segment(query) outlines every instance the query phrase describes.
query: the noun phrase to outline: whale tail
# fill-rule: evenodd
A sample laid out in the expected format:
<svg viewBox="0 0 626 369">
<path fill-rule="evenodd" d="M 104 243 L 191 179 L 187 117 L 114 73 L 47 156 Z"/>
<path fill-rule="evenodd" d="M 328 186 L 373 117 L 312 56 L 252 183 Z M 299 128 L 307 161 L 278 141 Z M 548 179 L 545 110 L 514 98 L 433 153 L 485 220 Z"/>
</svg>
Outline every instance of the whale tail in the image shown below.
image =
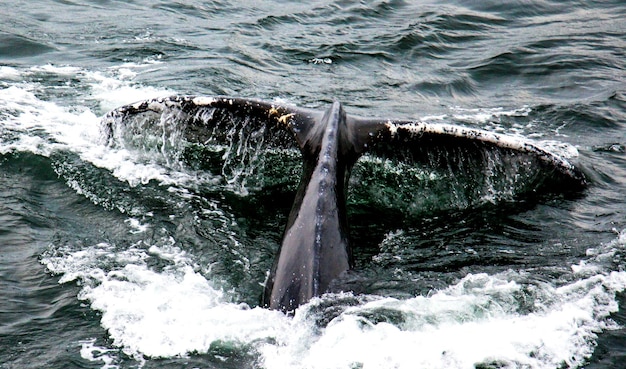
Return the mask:
<svg viewBox="0 0 626 369">
<path fill-rule="evenodd" d="M 189 144 L 211 145 L 222 144 L 232 149 L 230 154 L 239 154 L 247 148 L 276 147 L 302 150 L 311 131 L 323 117 L 323 112 L 250 99 L 219 97 L 173 96 L 142 101 L 115 109 L 103 117 L 101 126 L 102 134 L 107 144 L 123 146 L 136 144 L 137 137 L 152 127 L 156 127 L 155 134 L 160 141 L 166 136 L 170 141 L 177 140 Z M 507 165 L 531 167 L 535 165 L 544 179 L 558 183 L 560 189 L 579 190 L 587 186 L 587 181 L 582 171 L 562 156 L 544 148 L 522 137 L 514 137 L 477 129 L 447 124 L 402 120 L 370 119 L 346 115 L 347 130 L 343 139 L 350 143 L 355 154 L 360 156 L 366 153 L 371 156 L 427 167 L 438 167 L 460 172 L 479 171 L 481 166 L 492 167 L 491 174 Z"/>
<path fill-rule="evenodd" d="M 352 266 L 352 253 L 347 235 L 346 195 L 352 167 L 360 157 L 376 158 L 381 163 L 400 163 L 406 168 L 417 166 L 436 168 L 443 178 L 463 178 L 467 198 L 493 193 L 497 178 L 506 177 L 510 179 L 499 184 L 500 188 L 517 192 L 535 192 L 545 189 L 558 191 L 583 189 L 587 184 L 584 174 L 566 159 L 522 138 L 502 135 L 487 131 L 446 124 L 435 124 L 412 121 L 370 119 L 346 115 L 340 103 L 335 103 L 325 112 L 239 98 L 176 96 L 143 101 L 119 108 L 105 115 L 101 124 L 108 145 L 132 145 L 146 130 L 155 129 L 160 152 L 168 144 L 221 145 L 226 148 L 219 152 L 217 159 L 227 163 L 237 156 L 239 165 L 249 165 L 251 159 L 246 156 L 247 150 L 277 147 L 300 150 L 302 157 L 302 175 L 277 256 L 267 281 L 262 305 L 290 312 L 313 297 L 326 292 L 331 282 Z M 222 173 L 230 176 L 228 165 L 222 163 Z"/>
</svg>

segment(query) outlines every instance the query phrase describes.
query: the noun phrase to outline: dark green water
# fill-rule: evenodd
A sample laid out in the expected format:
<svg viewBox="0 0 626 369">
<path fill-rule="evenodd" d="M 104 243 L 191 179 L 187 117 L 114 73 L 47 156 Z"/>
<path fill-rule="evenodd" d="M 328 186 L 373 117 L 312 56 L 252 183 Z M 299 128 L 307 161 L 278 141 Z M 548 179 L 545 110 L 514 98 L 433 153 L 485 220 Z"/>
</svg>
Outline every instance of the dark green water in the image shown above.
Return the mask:
<svg viewBox="0 0 626 369">
<path fill-rule="evenodd" d="M 272 2 L 50 1 L 4 2 L 0 18 L 0 369 L 25 368 L 622 368 L 626 357 L 626 270 L 626 199 L 626 7 L 618 1 L 541 1 L 353 2 Z M 384 166 L 372 159 L 362 161 L 355 170 L 349 208 L 357 267 L 337 284 L 336 291 L 301 307 L 294 318 L 257 307 L 263 284 L 279 243 L 299 174 L 298 157 L 291 151 L 262 150 L 253 152 L 264 164 L 263 171 L 233 163 L 225 176 L 188 151 L 163 151 L 152 134 L 130 148 L 108 147 L 101 136 L 100 117 L 112 108 L 139 100 L 172 94 L 233 95 L 322 109 L 335 99 L 343 102 L 349 114 L 460 124 L 528 138 L 570 157 L 586 174 L 591 184 L 583 192 L 512 194 L 503 189 L 478 193 L 461 178 L 443 180 L 421 168 Z"/>
</svg>

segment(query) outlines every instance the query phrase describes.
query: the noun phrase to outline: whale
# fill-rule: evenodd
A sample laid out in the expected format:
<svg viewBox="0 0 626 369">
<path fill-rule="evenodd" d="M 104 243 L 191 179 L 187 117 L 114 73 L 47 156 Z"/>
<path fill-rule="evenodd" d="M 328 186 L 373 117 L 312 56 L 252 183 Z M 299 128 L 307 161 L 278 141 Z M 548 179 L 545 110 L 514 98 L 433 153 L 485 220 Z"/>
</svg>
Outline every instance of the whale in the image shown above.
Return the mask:
<svg viewBox="0 0 626 369">
<path fill-rule="evenodd" d="M 353 250 L 350 243 L 346 199 L 351 172 L 357 161 L 366 154 L 406 162 L 412 165 L 434 165 L 461 171 L 477 170 L 464 164 L 465 157 L 481 162 L 495 158 L 524 158 L 521 163 L 542 168 L 543 177 L 558 191 L 578 191 L 587 187 L 587 180 L 582 170 L 563 157 L 524 137 L 506 135 L 476 128 L 444 123 L 372 118 L 347 115 L 341 102 L 334 102 L 324 110 L 310 109 L 259 100 L 221 96 L 170 96 L 141 101 L 120 107 L 106 114 L 102 119 L 101 129 L 108 145 L 119 145 L 123 137 L 137 133 L 129 132 L 127 126 L 139 131 L 144 126 L 162 124 L 163 120 L 170 120 L 183 127 L 183 133 L 178 139 L 201 144 L 212 142 L 230 143 L 260 136 L 264 145 L 290 147 L 300 151 L 302 160 L 302 170 L 294 200 L 285 225 L 283 236 L 265 284 L 261 305 L 290 314 L 313 298 L 328 292 L 333 282 L 354 267 Z"/>
</svg>

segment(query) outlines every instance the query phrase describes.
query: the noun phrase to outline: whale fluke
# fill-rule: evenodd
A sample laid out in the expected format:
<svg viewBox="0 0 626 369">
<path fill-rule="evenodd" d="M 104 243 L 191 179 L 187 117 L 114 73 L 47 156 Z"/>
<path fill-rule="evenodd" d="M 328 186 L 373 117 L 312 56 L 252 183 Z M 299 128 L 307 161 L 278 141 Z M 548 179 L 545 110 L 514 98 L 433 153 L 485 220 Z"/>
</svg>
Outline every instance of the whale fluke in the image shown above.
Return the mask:
<svg viewBox="0 0 626 369">
<path fill-rule="evenodd" d="M 274 309 L 291 312 L 314 297 L 325 293 L 333 281 L 353 266 L 352 252 L 348 238 L 348 226 L 346 210 L 346 196 L 351 170 L 360 157 L 367 155 L 419 165 L 440 167 L 446 170 L 471 174 L 479 169 L 473 163 L 482 166 L 481 178 L 496 176 L 498 170 L 507 170 L 507 163 L 514 162 L 520 167 L 539 168 L 541 175 L 537 183 L 553 183 L 556 190 L 581 190 L 587 185 L 584 174 L 566 159 L 522 138 L 503 135 L 487 131 L 446 124 L 423 123 L 418 121 L 371 119 L 347 115 L 340 103 L 334 102 L 325 112 L 248 99 L 221 97 L 175 96 L 144 101 L 121 107 L 108 113 L 101 122 L 104 135 L 109 145 L 121 145 L 144 128 L 169 119 L 184 129 L 180 139 L 192 143 L 204 144 L 215 142 L 226 144 L 255 140 L 269 147 L 298 148 L 302 155 L 302 173 L 292 208 L 289 214 L 282 241 L 265 287 L 262 305 Z M 536 187 L 529 187 L 529 191 L 537 191 Z"/>
</svg>

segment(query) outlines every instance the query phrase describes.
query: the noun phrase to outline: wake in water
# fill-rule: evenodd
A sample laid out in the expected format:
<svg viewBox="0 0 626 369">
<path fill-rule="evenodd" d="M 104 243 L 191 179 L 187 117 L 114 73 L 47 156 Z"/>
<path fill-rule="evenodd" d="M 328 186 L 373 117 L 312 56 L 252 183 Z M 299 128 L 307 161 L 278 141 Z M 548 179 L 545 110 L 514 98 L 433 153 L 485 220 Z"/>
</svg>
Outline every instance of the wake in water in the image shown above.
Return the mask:
<svg viewBox="0 0 626 369">
<path fill-rule="evenodd" d="M 517 195 L 509 195 L 503 188 L 462 196 L 464 190 L 444 172 L 417 170 L 398 161 L 383 161 L 369 156 L 354 168 L 354 178 L 367 184 L 351 193 L 350 203 L 371 220 L 379 216 L 370 212 L 386 203 L 402 214 L 406 202 L 418 209 L 414 217 L 436 225 L 441 241 L 432 235 L 430 249 L 443 267 L 431 271 L 415 261 L 422 250 L 409 251 L 422 233 L 410 220 L 393 229 L 383 229 L 371 257 L 344 282 L 359 281 L 358 292 L 325 294 L 300 307 L 293 318 L 255 306 L 280 236 L 284 207 L 263 201 L 262 189 L 286 186 L 285 196 L 294 196 L 299 160 L 293 149 L 269 151 L 270 157 L 242 151 L 244 163 L 259 163 L 254 172 L 238 177 L 236 147 L 182 147 L 174 126 L 156 127 L 155 131 L 127 146 L 106 146 L 101 139 L 99 114 L 134 96 L 168 95 L 172 92 L 135 86 L 124 78 L 143 66 L 129 67 L 109 77 L 76 68 L 43 67 L 30 69 L 2 68 L 3 77 L 14 81 L 0 92 L 0 149 L 4 163 L 16 161 L 15 156 L 33 155 L 55 171 L 59 180 L 88 202 L 80 208 L 105 221 L 95 230 L 84 227 L 83 213 L 63 216 L 77 223 L 75 234 L 53 236 L 40 261 L 62 284 L 77 286 L 76 305 L 84 302 L 96 313 L 85 318 L 97 320 L 106 331 L 106 341 L 99 335 L 83 337 L 76 333 L 77 354 L 94 366 L 109 367 L 150 366 L 151 358 L 203 360 L 217 366 L 341 368 L 430 367 L 455 368 L 494 367 L 519 367 L 546 368 L 583 366 L 593 351 L 600 331 L 618 328 L 609 315 L 618 310 L 616 294 L 626 288 L 626 275 L 614 263 L 615 251 L 626 247 L 622 232 L 610 243 L 591 242 L 589 252 L 568 265 L 569 258 L 539 265 L 505 264 L 497 269 L 472 262 L 472 251 L 480 257 L 519 253 L 515 238 L 477 241 L 463 235 L 463 226 L 432 219 L 446 214 L 446 209 L 476 211 L 494 202 L 519 205 Z M 78 104 L 59 103 L 56 90 L 36 82 L 41 79 L 78 79 L 85 90 L 71 96 Z M 434 187 L 456 190 L 458 201 L 435 196 L 423 200 L 414 194 Z M 368 179 L 388 180 L 382 187 L 397 186 L 398 193 L 376 191 L 379 197 L 371 196 Z M 463 111 L 465 123 L 481 124 L 484 111 Z M 269 176 L 275 169 L 274 160 L 295 171 L 284 177 Z M 205 157 L 221 164 L 225 154 L 236 156 L 227 166 L 206 164 Z M 257 224 L 249 224 L 243 216 L 253 205 Z M 452 239 L 466 246 L 459 251 L 446 248 Z M 525 115 L 534 109 L 526 107 L 503 114 Z M 435 289 L 424 283 L 427 279 L 444 279 Z M 482 223 L 468 223 L 466 227 L 488 226 L 496 221 L 487 219 Z M 546 250 L 528 250 L 525 260 Z M 394 281 L 413 287 L 393 289 Z M 456 107 L 446 117 L 460 114 Z M 373 167 L 382 168 L 368 176 Z"/>
</svg>

